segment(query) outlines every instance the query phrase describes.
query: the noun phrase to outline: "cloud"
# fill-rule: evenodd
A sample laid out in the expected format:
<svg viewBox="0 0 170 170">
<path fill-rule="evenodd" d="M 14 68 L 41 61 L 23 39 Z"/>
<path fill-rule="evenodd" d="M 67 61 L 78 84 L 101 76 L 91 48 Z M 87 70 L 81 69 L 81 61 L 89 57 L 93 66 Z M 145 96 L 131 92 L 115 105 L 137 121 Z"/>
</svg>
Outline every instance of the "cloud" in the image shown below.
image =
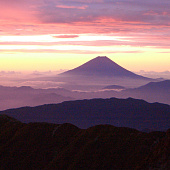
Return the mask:
<svg viewBox="0 0 170 170">
<path fill-rule="evenodd" d="M 15 30 L 15 32 L 21 33 L 36 32 L 38 33 L 51 32 L 55 33 L 62 32 L 65 34 L 72 31 L 80 33 L 86 32 L 87 33 L 101 32 L 105 33 L 110 32 L 139 32 L 143 31 L 152 32 L 153 26 L 159 26 L 159 29 L 163 29 L 161 27 L 170 25 L 170 14 L 169 9 L 170 1 L 155 0 L 154 1 L 142 0 L 144 1 L 138 0 L 98 0 L 57 0 L 35 0 L 37 1 L 32 0 L 28 1 L 24 0 L 16 0 L 15 3 L 11 0 L 2 0 L 1 7 L 0 15 L 1 27 L 5 23 L 4 29 L 6 30 L 8 26 L 12 28 L 8 32 L 14 32 L 14 28 L 18 28 L 23 30 Z M 27 29 L 29 26 L 29 30 Z"/>
<path fill-rule="evenodd" d="M 0 75 L 2 76 L 3 75 L 16 75 L 21 74 L 21 72 L 11 71 L 0 71 Z"/>
<path fill-rule="evenodd" d="M 161 72 L 149 71 L 139 70 L 141 71 L 135 73 L 137 74 L 148 77 L 153 78 L 159 78 L 170 79 L 170 72 L 168 71 Z"/>
<path fill-rule="evenodd" d="M 46 49 L 46 50 L 50 51 L 49 46 L 51 49 L 51 51 L 53 51 L 52 47 L 57 49 L 57 46 L 84 46 L 85 50 L 88 46 L 95 47 L 101 47 L 108 46 L 112 47 L 116 46 L 120 46 L 143 47 L 148 47 L 164 49 L 168 49 L 170 48 L 169 39 L 168 35 L 166 38 L 162 36 L 154 36 L 150 35 L 139 37 L 141 36 L 137 36 L 125 37 L 117 40 L 116 41 L 114 36 L 106 36 L 106 39 L 100 40 L 96 40 L 95 38 L 97 37 L 93 37 L 94 41 L 89 38 L 89 42 L 88 40 L 81 41 L 81 37 L 77 35 L 58 35 L 56 36 L 52 36 L 57 39 L 54 41 L 44 42 L 40 40 L 35 42 L 30 42 L 32 41 L 26 42 L 22 41 L 22 42 L 15 41 L 9 42 L 10 41 L 4 42 L 0 42 L 1 48 L 0 46 L 1 51 L 5 50 L 5 48 L 9 50 L 14 49 L 19 50 L 19 48 L 24 49 L 31 49 L 27 51 L 30 51 L 33 47 L 43 51 Z M 66 39 L 64 38 L 68 39 L 70 40 L 64 40 Z M 111 40 L 106 40 L 109 38 Z M 76 39 L 73 38 L 78 38 Z"/>
<path fill-rule="evenodd" d="M 52 36 L 55 38 L 76 38 L 80 36 L 78 35 L 60 35 L 56 36 Z"/>
<path fill-rule="evenodd" d="M 155 1 L 141 0 L 76 0 L 32 0 L 28 1 L 24 0 L 16 0 L 15 2 L 12 0 L 1 0 L 0 23 L 1 30 L 0 35 L 6 34 L 9 35 L 37 35 L 52 34 L 57 39 L 67 38 L 68 39 L 76 38 L 77 41 L 52 42 L 24 42 L 20 43 L 12 42 L 6 42 L 0 41 L 1 45 L 9 44 L 20 45 L 42 45 L 46 46 L 53 45 L 73 45 L 96 46 L 112 46 L 119 45 L 142 46 L 149 46 L 155 48 L 169 48 L 169 42 L 170 34 L 169 30 L 170 22 L 170 10 L 169 12 L 170 1 L 154 0 Z M 80 34 L 99 34 L 99 36 L 105 34 L 113 34 L 111 35 L 130 37 L 127 41 L 110 41 L 106 40 L 87 42 L 78 41 Z"/>
<path fill-rule="evenodd" d="M 61 0 L 55 1 L 57 0 L 35 0 L 37 1 L 32 0 L 28 1 L 24 0 L 16 0 L 15 2 L 11 0 L 1 0 L 1 18 L 4 19 L 5 17 L 13 19 L 19 18 L 20 20 L 25 18 L 25 16 L 31 16 L 30 19 L 34 16 L 36 18 L 36 22 L 47 23 L 75 23 L 79 22 L 83 23 L 88 22 L 103 22 L 103 18 L 115 20 L 117 22 L 134 22 L 157 23 L 159 24 L 161 19 L 161 24 L 168 24 L 165 22 L 169 22 L 169 13 L 170 15 L 169 8 L 170 2 L 166 1 L 158 0 L 151 1 L 145 0 L 141 1 L 141 0 L 110 0 Z"/>
<path fill-rule="evenodd" d="M 96 21 L 100 22 L 100 19 L 105 18 L 111 18 L 118 22 L 127 21 L 152 23 L 154 18 L 154 22 L 156 22 L 158 16 L 153 14 L 159 14 L 164 20 L 168 21 L 168 16 L 169 11 L 168 6 L 168 2 L 165 1 L 163 2 L 159 0 L 154 1 L 154 3 L 150 1 L 145 0 L 141 1 L 138 0 L 134 1 L 130 0 L 114 1 L 107 0 L 99 1 L 76 1 L 72 0 L 74 1 L 49 1 L 45 5 L 45 7 L 41 8 L 40 12 L 41 20 L 42 22 L 53 23 L 70 23 L 81 22 Z M 152 15 L 145 15 L 150 11 L 152 10 Z M 85 10 L 80 10 L 80 9 L 84 9 Z"/>
<path fill-rule="evenodd" d="M 72 9 L 86 9 L 87 7 L 87 5 L 83 6 L 74 6 L 60 5 L 56 5 L 57 8 Z"/>
<path fill-rule="evenodd" d="M 120 50 L 109 50 L 105 51 L 89 50 L 63 50 L 47 49 L 28 49 L 30 50 L 26 49 L 17 49 L 13 50 L 0 50 L 1 53 L 13 53 L 11 52 L 16 53 L 16 52 L 19 53 L 48 53 L 69 54 L 97 54 L 95 55 L 101 54 L 99 55 L 103 54 L 118 53 L 141 53 L 145 52 L 141 50 L 142 51 L 136 50 L 126 50 L 128 51 Z"/>
<path fill-rule="evenodd" d="M 19 84 L 19 86 L 30 86 L 34 88 L 61 88 L 61 87 L 64 83 L 63 82 L 59 82 L 45 81 L 39 81 L 37 80 L 33 81 L 29 80 L 31 81 L 27 80 L 29 81 L 24 81 Z"/>
</svg>

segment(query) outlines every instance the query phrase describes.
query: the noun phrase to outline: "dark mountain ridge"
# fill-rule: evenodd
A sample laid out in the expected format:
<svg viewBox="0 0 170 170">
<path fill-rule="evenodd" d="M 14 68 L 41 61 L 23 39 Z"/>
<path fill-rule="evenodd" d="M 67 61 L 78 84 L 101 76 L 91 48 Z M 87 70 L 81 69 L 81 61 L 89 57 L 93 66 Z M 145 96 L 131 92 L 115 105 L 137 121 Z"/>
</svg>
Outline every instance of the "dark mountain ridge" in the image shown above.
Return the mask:
<svg viewBox="0 0 170 170">
<path fill-rule="evenodd" d="M 143 169 L 147 170 L 154 169 L 168 169 L 168 163 L 169 159 L 168 150 L 170 135 L 170 129 L 166 132 L 155 132 L 145 133 L 129 128 L 122 128 L 109 125 L 99 125 L 91 127 L 87 129 L 81 129 L 71 124 L 66 123 L 62 124 L 36 123 L 31 123 L 25 124 L 5 115 L 0 115 L 0 169 L 25 169 L 30 170 L 35 169 L 39 169 L 43 170 L 48 169 L 52 170 L 59 169 L 139 169 Z"/>
<path fill-rule="evenodd" d="M 169 128 L 170 116 L 170 106 L 165 104 L 155 103 L 149 103 L 145 101 L 141 100 L 133 99 L 132 98 L 124 99 L 110 98 L 112 99 L 98 99 L 84 100 L 70 101 L 57 104 L 53 104 L 45 105 L 34 107 L 26 107 L 15 109 L 10 109 L 5 111 L 1 111 L 0 114 L 6 114 L 26 123 L 31 122 L 47 122 L 60 124 L 63 123 L 71 123 L 81 128 L 85 128 L 96 125 L 101 124 L 108 124 L 116 126 L 134 128 L 140 130 L 146 129 L 161 130 L 165 130 Z"/>
</svg>

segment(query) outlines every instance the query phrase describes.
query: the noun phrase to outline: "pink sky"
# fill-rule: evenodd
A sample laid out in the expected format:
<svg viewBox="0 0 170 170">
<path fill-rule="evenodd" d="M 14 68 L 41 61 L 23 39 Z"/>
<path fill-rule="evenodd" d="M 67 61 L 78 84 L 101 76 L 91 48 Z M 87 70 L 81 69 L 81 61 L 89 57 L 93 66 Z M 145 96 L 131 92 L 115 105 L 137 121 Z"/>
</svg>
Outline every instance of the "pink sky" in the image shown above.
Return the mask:
<svg viewBox="0 0 170 170">
<path fill-rule="evenodd" d="M 170 70 L 170 9 L 170 1 L 154 0 L 155 1 L 147 0 L 75 0 L 32 0 L 28 1 L 24 0 L 1 0 L 0 21 L 0 70 L 49 70 L 70 69 L 79 65 L 99 55 L 106 55 L 119 64 L 130 70 L 135 71 L 143 70 L 150 71 L 161 71 Z"/>
</svg>

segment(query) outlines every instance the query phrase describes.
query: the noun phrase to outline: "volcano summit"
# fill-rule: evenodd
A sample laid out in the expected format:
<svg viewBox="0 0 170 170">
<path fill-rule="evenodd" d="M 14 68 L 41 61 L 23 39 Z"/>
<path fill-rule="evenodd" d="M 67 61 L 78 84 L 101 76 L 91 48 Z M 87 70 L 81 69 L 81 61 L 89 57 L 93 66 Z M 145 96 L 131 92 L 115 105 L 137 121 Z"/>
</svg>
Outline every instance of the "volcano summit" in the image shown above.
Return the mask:
<svg viewBox="0 0 170 170">
<path fill-rule="evenodd" d="M 85 89 L 89 89 L 89 87 L 95 86 L 95 88 L 98 87 L 98 89 L 110 85 L 119 85 L 124 86 L 129 88 L 137 87 L 145 84 L 149 82 L 154 80 L 149 78 L 138 75 L 122 67 L 107 57 L 105 56 L 99 56 L 73 69 L 60 74 L 57 77 L 58 81 L 65 82 L 64 88 L 73 89 L 78 89 L 80 90 Z M 69 87 L 73 86 L 72 87 L 72 88 Z M 82 87 L 84 88 L 79 88 Z"/>
<path fill-rule="evenodd" d="M 105 56 L 99 56 L 89 61 L 82 65 L 71 70 L 69 70 L 63 73 L 59 74 L 59 77 L 61 77 L 68 81 L 77 82 L 75 83 L 80 82 L 93 84 L 97 82 L 101 84 L 107 84 L 114 83 L 121 85 L 125 83 L 125 82 L 134 81 L 144 81 L 146 82 L 141 84 L 144 84 L 152 80 L 152 79 L 138 75 L 120 66 L 116 63 L 107 57 Z M 121 80 L 121 84 L 120 82 Z"/>
<path fill-rule="evenodd" d="M 105 56 L 99 56 L 95 58 L 78 67 L 60 74 L 61 76 L 68 77 L 77 77 L 81 76 L 90 78 L 91 77 L 96 78 L 94 77 L 98 77 L 103 78 L 101 77 L 110 78 L 124 78 L 139 79 L 146 80 L 150 79 L 136 74 L 132 72 L 127 70 L 116 63 L 112 61 L 112 60 Z"/>
</svg>

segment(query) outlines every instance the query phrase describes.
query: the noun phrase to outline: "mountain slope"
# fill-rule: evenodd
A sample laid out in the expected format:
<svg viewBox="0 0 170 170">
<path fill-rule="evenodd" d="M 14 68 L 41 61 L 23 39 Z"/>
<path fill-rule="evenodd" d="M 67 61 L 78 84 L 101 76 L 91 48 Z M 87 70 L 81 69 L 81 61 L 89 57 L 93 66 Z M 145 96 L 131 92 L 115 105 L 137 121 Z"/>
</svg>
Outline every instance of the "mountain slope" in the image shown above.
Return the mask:
<svg viewBox="0 0 170 170">
<path fill-rule="evenodd" d="M 122 98 L 126 98 L 130 97 L 145 100 L 149 102 L 157 102 L 161 103 L 170 104 L 170 80 L 164 80 L 166 81 L 158 82 L 152 82 L 140 87 L 131 89 L 126 89 L 118 92 L 118 89 L 117 91 L 111 90 L 118 88 L 123 89 L 124 87 L 116 85 L 117 86 L 113 85 L 106 87 L 103 89 L 104 86 L 101 87 L 101 90 L 91 91 L 75 91 L 67 90 L 62 88 L 40 89 L 34 89 L 30 87 L 10 87 L 0 86 L 0 110 L 5 110 L 5 109 L 21 107 L 26 106 L 35 106 L 45 104 L 60 103 L 64 101 L 83 99 L 102 98 L 108 98 L 113 97 Z"/>
<path fill-rule="evenodd" d="M 117 126 L 135 128 L 140 130 L 147 129 L 161 130 L 165 130 L 169 128 L 170 114 L 170 106 L 168 105 L 157 103 L 148 103 L 144 101 L 130 98 L 126 99 L 120 99 L 112 98 L 110 99 L 101 99 L 81 100 L 64 102 L 59 104 L 55 104 L 39 106 L 35 107 L 25 107 L 16 109 L 12 109 L 0 112 L 0 114 L 6 114 L 24 122 L 35 122 L 39 121 L 43 122 L 60 123 L 70 123 L 74 124 L 79 127 L 84 128 L 99 124 L 109 124 Z"/>
<path fill-rule="evenodd" d="M 43 170 L 48 169 L 52 170 L 55 169 L 147 169 L 145 170 L 154 169 L 168 169 L 168 145 L 170 137 L 170 131 L 164 132 L 156 132 L 146 133 L 138 131 L 134 129 L 126 128 L 120 128 L 108 125 L 100 125 L 88 128 L 89 129 L 80 129 L 73 125 L 68 123 L 64 124 L 34 123 L 25 124 L 4 115 L 0 116 L 0 138 L 0 169 L 41 169 Z"/>
<path fill-rule="evenodd" d="M 121 92 L 120 93 L 119 97 L 131 97 L 141 99 L 143 99 L 149 102 L 158 102 L 170 104 L 170 80 L 164 80 L 166 81 L 156 82 L 151 82 L 143 86 L 137 87 L 139 88 L 129 89 L 125 90 Z"/>
<path fill-rule="evenodd" d="M 5 110 L 5 109 L 21 107 L 26 106 L 35 106 L 45 104 L 55 103 L 59 103 L 64 101 L 73 100 L 73 98 L 71 97 L 69 97 L 70 91 L 61 88 L 51 89 L 35 89 L 28 86 L 16 87 L 10 87 L 0 86 L 0 110 Z"/>
<path fill-rule="evenodd" d="M 96 77 L 94 76 L 101 77 L 117 77 L 126 78 L 141 79 L 145 79 L 149 80 L 149 78 L 144 77 L 131 72 L 125 69 L 114 62 L 108 58 L 106 56 L 102 57 L 99 56 L 74 69 L 70 70 L 60 74 L 60 76 L 83 76 L 92 77 L 90 76 Z"/>
<path fill-rule="evenodd" d="M 166 91 L 168 94 L 170 91 L 170 80 L 163 80 L 165 81 L 155 82 L 151 82 L 147 84 L 137 88 L 135 89 L 146 91 Z"/>
</svg>

